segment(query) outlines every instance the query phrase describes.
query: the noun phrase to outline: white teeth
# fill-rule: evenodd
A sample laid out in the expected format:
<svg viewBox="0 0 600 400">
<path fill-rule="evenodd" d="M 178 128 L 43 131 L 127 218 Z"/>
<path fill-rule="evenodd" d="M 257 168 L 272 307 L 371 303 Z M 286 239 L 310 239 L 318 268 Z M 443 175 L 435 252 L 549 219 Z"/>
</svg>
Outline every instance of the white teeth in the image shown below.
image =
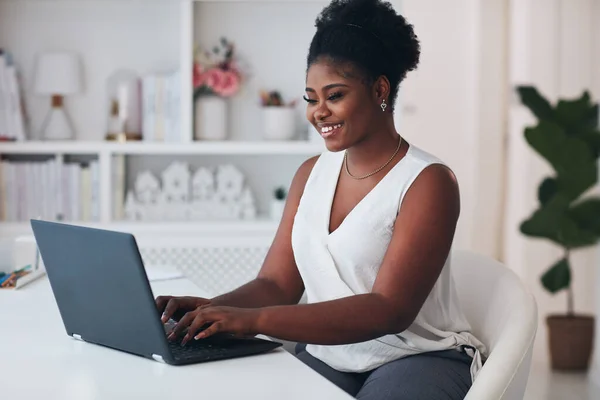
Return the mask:
<svg viewBox="0 0 600 400">
<path fill-rule="evenodd" d="M 321 131 L 323 133 L 329 132 L 333 130 L 341 127 L 343 125 L 341 124 L 337 124 L 337 125 L 325 127 L 322 128 Z"/>
</svg>

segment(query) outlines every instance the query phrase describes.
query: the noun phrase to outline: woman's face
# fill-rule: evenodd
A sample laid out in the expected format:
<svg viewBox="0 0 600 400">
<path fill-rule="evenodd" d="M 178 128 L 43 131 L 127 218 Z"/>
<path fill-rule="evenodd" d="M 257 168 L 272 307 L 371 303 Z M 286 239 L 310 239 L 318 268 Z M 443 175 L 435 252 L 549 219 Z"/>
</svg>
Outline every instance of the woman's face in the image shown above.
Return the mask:
<svg viewBox="0 0 600 400">
<path fill-rule="evenodd" d="M 307 103 L 306 115 L 308 120 L 322 136 L 329 151 L 340 151 L 346 149 L 365 138 L 372 127 L 375 112 L 378 108 L 373 95 L 366 84 L 358 78 L 357 74 L 347 68 L 343 68 L 327 62 L 316 62 L 310 66 L 307 74 L 305 99 Z"/>
</svg>

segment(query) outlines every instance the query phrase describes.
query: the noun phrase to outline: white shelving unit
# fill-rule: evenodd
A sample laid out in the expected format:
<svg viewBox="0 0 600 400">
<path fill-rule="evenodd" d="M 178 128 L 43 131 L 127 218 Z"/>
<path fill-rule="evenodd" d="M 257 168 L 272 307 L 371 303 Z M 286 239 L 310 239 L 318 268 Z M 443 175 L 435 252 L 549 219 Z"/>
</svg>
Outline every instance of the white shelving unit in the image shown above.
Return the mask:
<svg viewBox="0 0 600 400">
<path fill-rule="evenodd" d="M 99 222 L 67 221 L 78 224 L 139 233 L 228 235 L 232 232 L 255 232 L 268 235 L 277 229 L 277 222 L 266 217 L 272 191 L 275 186 L 289 185 L 296 169 L 302 161 L 326 150 L 324 144 L 301 139 L 283 142 L 261 141 L 258 103 L 258 89 L 282 89 L 284 97 L 301 96 L 304 83 L 304 62 L 316 14 L 328 1 L 303 0 L 233 1 L 164 0 L 140 3 L 115 0 L 91 0 L 74 7 L 71 1 L 25 2 L 0 3 L 0 47 L 6 46 L 23 69 L 25 79 L 31 78 L 33 57 L 49 48 L 63 47 L 80 53 L 84 64 L 102 64 L 102 69 L 88 75 L 86 86 L 90 89 L 80 101 L 66 104 L 79 128 L 76 141 L 52 141 L 0 142 L 0 157 L 7 159 L 31 159 L 54 157 L 61 160 L 98 159 L 100 174 L 99 186 L 100 212 Z M 114 159 L 124 159 L 126 173 L 124 193 L 130 188 L 136 174 L 145 169 L 157 174 L 169 161 L 182 160 L 194 167 L 230 163 L 240 167 L 256 193 L 259 218 L 246 221 L 140 222 L 119 221 L 113 218 L 114 184 Z M 182 102 L 180 112 L 182 130 L 180 143 L 146 142 L 104 142 L 102 121 L 92 119 L 91 108 L 97 114 L 104 114 L 104 93 L 99 93 L 108 74 L 117 69 L 131 69 L 141 74 L 174 68 L 180 69 Z M 236 49 L 255 70 L 240 95 L 231 100 L 231 136 L 229 140 L 216 142 L 193 141 L 192 65 L 194 45 L 210 46 L 222 35 L 236 42 Z M 30 232 L 28 222 L 0 222 L 0 238 Z M 25 99 L 34 105 L 30 111 L 35 123 L 47 110 L 32 93 L 25 93 Z M 115 41 L 113 37 L 101 38 L 93 32 L 84 30 L 87 25 L 94 31 L 103 26 L 111 30 L 111 35 L 129 35 L 134 30 L 131 40 Z M 23 40 L 23 26 L 34 26 L 45 41 Z M 263 24 L 265 18 L 275 21 L 276 25 Z M 156 26 L 164 14 L 164 25 Z M 77 40 L 73 40 L 73 29 L 77 29 Z M 265 38 L 273 45 L 267 50 Z M 284 32 L 278 26 L 291 28 Z"/>
<path fill-rule="evenodd" d="M 115 155 L 205 155 L 211 154 L 216 155 L 220 154 L 227 155 L 302 155 L 311 156 L 326 151 L 323 143 L 313 143 L 301 141 L 257 142 L 229 141 L 178 143 L 144 142 L 137 142 L 117 143 L 100 141 L 96 142 L 76 141 L 55 142 L 51 141 L 30 141 L 28 142 L 8 142 L 0 143 L 0 154 L 4 155 L 17 154 L 65 154 L 98 155 L 102 154 Z"/>
<path fill-rule="evenodd" d="M 52 141 L 32 141 L 20 143 L 8 142 L 0 143 L 0 156 L 8 157 L 15 156 L 37 156 L 41 155 L 53 157 L 78 156 L 90 156 L 98 160 L 100 168 L 100 222 L 66 221 L 74 224 L 147 234 L 171 233 L 178 234 L 224 234 L 232 232 L 250 232 L 264 234 L 273 233 L 277 227 L 277 223 L 263 215 L 254 220 L 238 221 L 147 222 L 135 222 L 116 220 L 112 217 L 113 185 L 111 178 L 113 174 L 113 157 L 139 156 L 143 157 L 160 156 L 176 159 L 181 156 L 194 157 L 234 157 L 259 156 L 297 156 L 305 159 L 325 151 L 323 144 L 297 141 L 277 142 L 228 142 L 157 143 L 135 142 L 128 143 L 69 141 L 64 142 Z M 0 226 L 0 237 L 15 236 L 30 232 L 29 224 L 25 222 L 2 222 Z"/>
</svg>

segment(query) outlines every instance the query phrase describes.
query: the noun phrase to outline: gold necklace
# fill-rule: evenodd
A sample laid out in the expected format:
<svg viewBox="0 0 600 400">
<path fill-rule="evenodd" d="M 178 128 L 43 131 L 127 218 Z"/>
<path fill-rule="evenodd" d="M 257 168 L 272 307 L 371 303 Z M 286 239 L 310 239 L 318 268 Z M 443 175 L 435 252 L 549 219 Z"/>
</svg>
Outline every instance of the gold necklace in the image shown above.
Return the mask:
<svg viewBox="0 0 600 400">
<path fill-rule="evenodd" d="M 394 158 L 398 152 L 401 146 L 402 142 L 402 137 L 400 137 L 398 145 L 395 151 L 388 161 L 374 171 L 370 173 L 363 176 L 357 177 L 351 174 L 348 167 L 347 155 L 347 151 L 345 151 L 344 155 L 344 159 L 345 169 L 348 175 L 354 179 L 359 180 L 361 180 L 369 177 L 379 172 L 389 164 Z"/>
</svg>

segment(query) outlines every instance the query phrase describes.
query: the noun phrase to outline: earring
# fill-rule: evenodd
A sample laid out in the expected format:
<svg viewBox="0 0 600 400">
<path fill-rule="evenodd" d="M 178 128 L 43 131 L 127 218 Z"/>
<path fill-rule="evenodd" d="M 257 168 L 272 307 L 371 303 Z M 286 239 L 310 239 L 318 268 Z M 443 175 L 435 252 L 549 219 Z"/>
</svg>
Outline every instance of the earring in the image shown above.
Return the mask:
<svg viewBox="0 0 600 400">
<path fill-rule="evenodd" d="M 381 108 L 383 112 L 385 112 L 385 108 L 386 110 L 387 105 L 385 101 L 385 99 L 383 99 L 381 104 Z"/>
</svg>

